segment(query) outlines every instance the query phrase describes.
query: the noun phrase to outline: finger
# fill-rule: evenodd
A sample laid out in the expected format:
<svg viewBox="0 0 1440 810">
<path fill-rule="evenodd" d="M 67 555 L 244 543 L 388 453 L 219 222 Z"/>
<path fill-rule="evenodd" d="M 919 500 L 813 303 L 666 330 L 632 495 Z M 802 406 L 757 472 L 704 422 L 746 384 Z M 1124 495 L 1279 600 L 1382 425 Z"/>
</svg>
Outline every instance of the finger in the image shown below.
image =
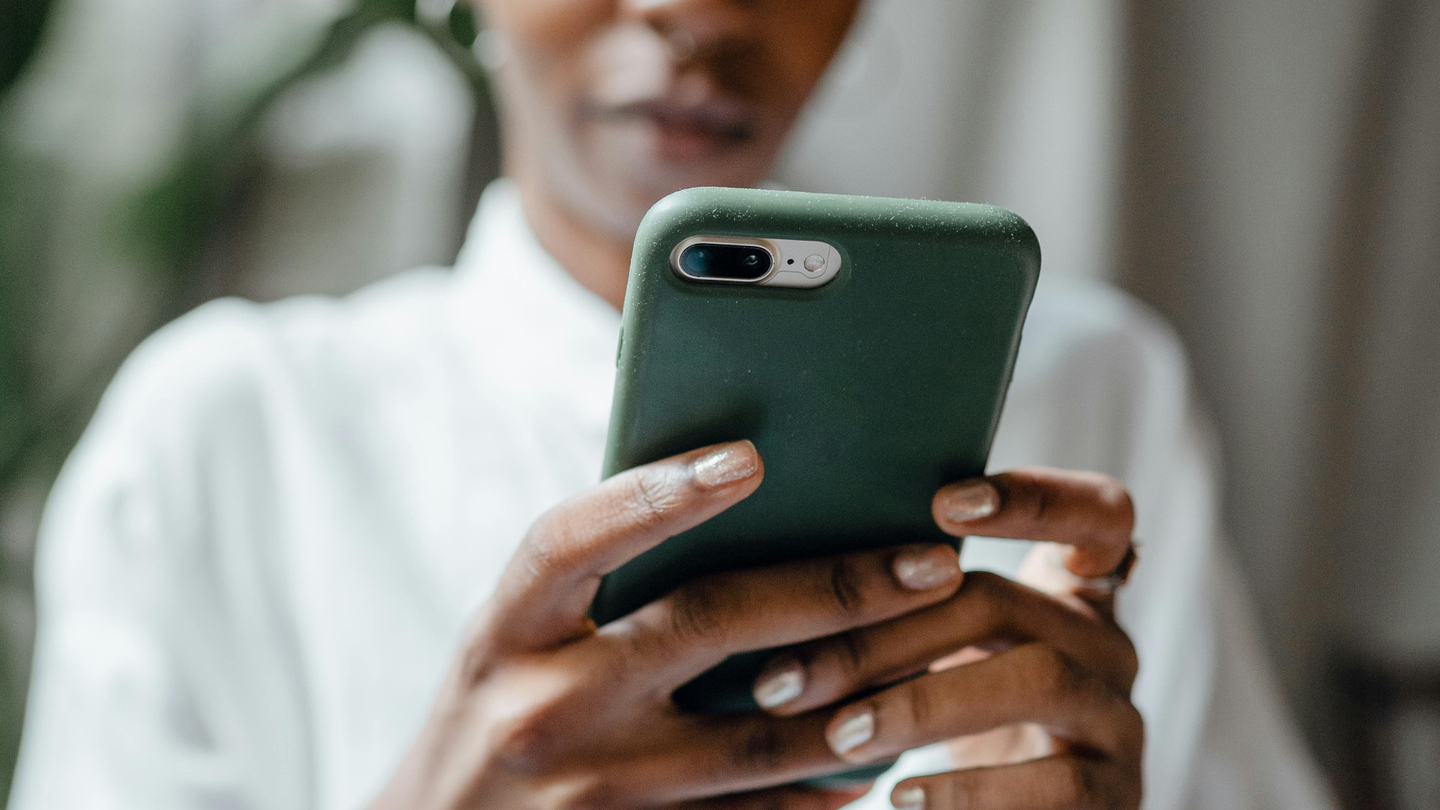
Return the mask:
<svg viewBox="0 0 1440 810">
<path fill-rule="evenodd" d="M 1071 572 L 1067 563 L 1074 551 L 1073 547 L 1051 543 L 1035 543 L 1024 559 L 1016 576 L 1017 581 L 1051 596 L 1055 599 L 1083 611 L 1087 610 L 1113 624 L 1115 616 L 1115 591 L 1111 588 L 1096 588 L 1086 579 Z"/>
<path fill-rule="evenodd" d="M 1098 473 L 1039 468 L 1028 468 L 949 485 L 939 490 L 931 505 L 939 528 L 955 536 L 976 535 L 1060 543 L 1076 548 L 1065 564 L 1072 573 L 1084 577 L 1102 576 L 1116 569 L 1130 545 L 1134 526 L 1134 506 L 1124 486 L 1113 478 Z"/>
<path fill-rule="evenodd" d="M 1140 805 L 1141 781 L 1139 767 L 1070 755 L 1057 755 L 1020 764 L 974 769 L 907 779 L 897 784 L 891 794 L 891 803 L 896 810 L 1068 810 L 1081 807 L 1132 810 Z"/>
<path fill-rule="evenodd" d="M 963 578 L 955 549 L 945 545 L 919 545 L 855 553 L 709 576 L 683 586 L 666 597 L 606 626 L 590 643 L 623 645 L 633 673 L 673 689 L 735 653 L 787 645 L 878 622 L 942 601 L 953 594 Z M 761 705 L 783 702 L 792 687 L 781 680 L 771 692 L 756 696 Z"/>
<path fill-rule="evenodd" d="M 677 810 L 836 810 L 861 798 L 870 790 L 865 786 L 850 790 L 828 790 L 799 787 L 787 787 L 688 802 L 671 806 Z"/>
<path fill-rule="evenodd" d="M 555 508 L 537 520 L 503 574 L 497 589 L 477 624 L 481 643 L 538 650 L 576 637 L 593 628 L 586 616 L 601 576 L 653 546 L 712 517 L 753 493 L 763 477 L 763 463 L 753 444 L 743 441 L 697 450 L 620 473 Z"/>
<path fill-rule="evenodd" d="M 1026 762 L 1059 753 L 1064 747 L 1042 727 L 1032 723 L 1025 723 L 947 740 L 945 745 L 952 763 L 963 768 L 987 767 Z"/>
<path fill-rule="evenodd" d="M 791 699 L 766 707 L 779 714 L 792 715 L 832 703 L 870 687 L 890 683 L 927 669 L 932 663 L 963 648 L 982 645 L 991 648 L 1044 641 L 1085 669 L 1107 678 L 1112 688 L 1127 694 L 1139 666 L 1133 644 L 1120 628 L 1085 614 L 1038 591 L 987 572 L 968 573 L 957 593 L 944 601 L 891 619 L 799 646 L 775 657 L 756 680 L 756 693 L 777 694 L 779 681 L 792 685 L 784 692 Z"/>
<path fill-rule="evenodd" d="M 1120 760 L 1139 759 L 1144 723 L 1127 697 L 1110 688 L 1102 679 L 1090 676 L 1056 650 L 1044 644 L 1031 643 L 972 664 L 932 673 L 897 685 L 838 710 L 827 726 L 825 737 L 836 754 L 851 762 L 875 761 L 926 744 L 1026 722 L 1036 723 L 1080 752 L 1095 752 Z"/>
<path fill-rule="evenodd" d="M 824 731 L 828 717 L 819 713 L 793 718 L 774 718 L 758 713 L 735 715 L 676 714 L 657 724 L 647 736 L 646 753 L 629 757 L 623 779 L 636 803 L 645 806 L 676 803 L 787 786 L 806 779 L 848 770 L 847 763 L 836 755 L 825 742 Z"/>
</svg>

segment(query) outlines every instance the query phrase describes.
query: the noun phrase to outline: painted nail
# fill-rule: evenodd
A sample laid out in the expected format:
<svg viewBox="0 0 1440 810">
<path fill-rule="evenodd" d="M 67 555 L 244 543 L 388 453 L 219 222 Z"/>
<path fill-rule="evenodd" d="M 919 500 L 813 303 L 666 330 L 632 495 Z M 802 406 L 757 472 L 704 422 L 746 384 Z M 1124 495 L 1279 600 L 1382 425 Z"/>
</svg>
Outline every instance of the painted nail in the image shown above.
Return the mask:
<svg viewBox="0 0 1440 810">
<path fill-rule="evenodd" d="M 892 569 L 897 579 L 904 587 L 914 590 L 926 590 L 950 583 L 959 577 L 960 573 L 956 556 L 948 546 L 933 546 L 922 549 L 908 549 L 897 554 L 892 564 Z"/>
<path fill-rule="evenodd" d="M 772 665 L 758 678 L 752 694 L 760 708 L 771 709 L 784 705 L 797 698 L 802 694 L 805 683 L 805 670 L 798 660 L 790 659 Z"/>
<path fill-rule="evenodd" d="M 694 462 L 692 466 L 693 481 L 706 488 L 721 488 L 753 476 L 759 470 L 759 457 L 754 447 L 748 440 L 728 445 Z"/>
<path fill-rule="evenodd" d="M 943 517 L 952 522 L 961 523 L 972 521 L 991 516 L 999 509 L 999 494 L 992 484 L 984 481 L 974 481 L 946 489 L 942 494 L 939 510 Z"/>
<path fill-rule="evenodd" d="M 827 733 L 827 742 L 836 754 L 844 754 L 869 741 L 873 736 L 875 728 L 875 720 L 873 712 L 867 709 L 846 719 Z"/>
<path fill-rule="evenodd" d="M 912 787 L 895 791 L 892 797 L 892 804 L 895 810 L 924 810 L 926 803 L 925 789 L 918 787 Z"/>
</svg>

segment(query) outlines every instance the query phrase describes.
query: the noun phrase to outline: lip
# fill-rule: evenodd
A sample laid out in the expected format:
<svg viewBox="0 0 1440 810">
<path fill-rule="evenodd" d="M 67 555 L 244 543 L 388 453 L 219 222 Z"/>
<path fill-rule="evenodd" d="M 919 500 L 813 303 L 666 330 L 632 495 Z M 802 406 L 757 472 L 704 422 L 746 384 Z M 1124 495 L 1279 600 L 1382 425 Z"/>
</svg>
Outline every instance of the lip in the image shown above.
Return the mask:
<svg viewBox="0 0 1440 810">
<path fill-rule="evenodd" d="M 753 137 L 756 127 L 756 117 L 747 105 L 730 99 L 713 98 L 697 103 L 683 103 L 668 99 L 651 99 L 607 107 L 591 107 L 589 117 L 599 121 L 616 123 L 643 122 L 654 128 L 660 150 L 667 157 L 684 159 L 702 157 L 744 143 Z"/>
</svg>

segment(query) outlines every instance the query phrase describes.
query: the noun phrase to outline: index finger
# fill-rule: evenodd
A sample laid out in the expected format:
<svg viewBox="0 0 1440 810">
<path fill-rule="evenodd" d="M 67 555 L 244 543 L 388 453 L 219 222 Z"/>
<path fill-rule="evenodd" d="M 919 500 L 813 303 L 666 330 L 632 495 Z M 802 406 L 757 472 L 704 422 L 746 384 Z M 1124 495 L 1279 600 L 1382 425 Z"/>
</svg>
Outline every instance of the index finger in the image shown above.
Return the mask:
<svg viewBox="0 0 1440 810">
<path fill-rule="evenodd" d="M 943 531 L 956 536 L 975 535 L 1059 543 L 1075 548 L 1064 564 L 1071 573 L 1083 577 L 1103 576 L 1114 571 L 1130 548 L 1135 519 L 1133 504 L 1126 488 L 1117 479 L 1098 473 L 1033 467 L 957 483 L 941 488 L 931 504 L 936 522 Z"/>
<path fill-rule="evenodd" d="M 479 622 L 482 641 L 510 648 L 540 649 L 578 637 L 594 629 L 587 615 L 602 576 L 644 551 L 715 516 L 754 492 L 763 478 L 763 462 L 751 441 L 741 441 L 704 448 L 622 472 L 552 509 L 536 521 L 506 569 Z"/>
</svg>

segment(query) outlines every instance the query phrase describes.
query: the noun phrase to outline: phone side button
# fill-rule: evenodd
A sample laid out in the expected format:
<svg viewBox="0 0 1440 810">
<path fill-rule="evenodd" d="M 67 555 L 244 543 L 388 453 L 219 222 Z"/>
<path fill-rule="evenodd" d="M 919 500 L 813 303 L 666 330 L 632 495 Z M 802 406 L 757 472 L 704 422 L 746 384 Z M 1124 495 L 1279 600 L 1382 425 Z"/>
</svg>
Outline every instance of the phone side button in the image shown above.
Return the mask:
<svg viewBox="0 0 1440 810">
<path fill-rule="evenodd" d="M 624 336 L 623 325 L 619 332 L 615 362 L 617 369 L 620 363 L 621 354 L 623 350 Z"/>
</svg>

